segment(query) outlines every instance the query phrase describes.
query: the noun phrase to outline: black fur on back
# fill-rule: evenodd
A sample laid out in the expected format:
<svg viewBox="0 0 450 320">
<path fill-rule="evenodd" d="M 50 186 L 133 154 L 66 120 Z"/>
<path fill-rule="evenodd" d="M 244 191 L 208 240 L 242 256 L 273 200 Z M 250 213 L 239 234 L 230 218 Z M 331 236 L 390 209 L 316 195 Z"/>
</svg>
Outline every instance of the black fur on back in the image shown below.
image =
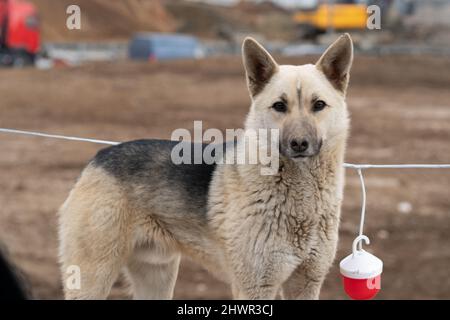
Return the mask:
<svg viewBox="0 0 450 320">
<path fill-rule="evenodd" d="M 205 212 L 209 187 L 216 164 L 207 164 L 202 160 L 202 164 L 194 164 L 194 144 L 186 142 L 191 148 L 191 160 L 190 164 L 174 164 L 171 159 L 172 148 L 179 143 L 178 141 L 158 140 L 137 140 L 100 150 L 92 162 L 93 165 L 104 169 L 125 185 L 132 186 L 136 186 L 148 188 L 149 193 L 163 192 L 172 194 L 176 201 L 184 201 L 188 210 Z M 206 145 L 201 145 L 203 151 Z"/>
</svg>

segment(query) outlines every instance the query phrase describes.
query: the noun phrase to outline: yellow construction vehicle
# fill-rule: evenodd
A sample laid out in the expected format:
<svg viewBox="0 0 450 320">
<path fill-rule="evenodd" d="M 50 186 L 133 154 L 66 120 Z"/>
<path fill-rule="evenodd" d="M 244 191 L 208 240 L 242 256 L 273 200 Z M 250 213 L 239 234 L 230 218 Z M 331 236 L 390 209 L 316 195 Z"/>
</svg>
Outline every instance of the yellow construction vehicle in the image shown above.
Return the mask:
<svg viewBox="0 0 450 320">
<path fill-rule="evenodd" d="M 302 38 L 314 38 L 318 35 L 330 30 L 339 31 L 349 31 L 362 30 L 366 29 L 367 13 L 367 6 L 364 1 L 332 0 L 326 1 L 316 1 L 316 4 L 312 8 L 302 9 L 296 12 L 293 17 L 294 21 L 298 27 L 299 31 L 299 36 Z"/>
<path fill-rule="evenodd" d="M 315 40 L 319 42 L 327 37 L 318 37 L 322 34 L 327 33 L 331 35 L 335 32 L 339 33 L 347 31 L 351 31 L 356 43 L 362 46 L 366 46 L 379 36 L 379 33 L 373 33 L 368 34 L 367 22 L 370 16 L 374 13 L 373 9 L 368 11 L 368 7 L 375 5 L 378 7 L 384 30 L 391 30 L 397 31 L 402 28 L 402 21 L 407 16 L 413 15 L 418 1 L 416 0 L 297 0 L 299 5 L 297 12 L 294 13 L 293 19 L 298 28 L 298 34 L 300 38 Z"/>
</svg>

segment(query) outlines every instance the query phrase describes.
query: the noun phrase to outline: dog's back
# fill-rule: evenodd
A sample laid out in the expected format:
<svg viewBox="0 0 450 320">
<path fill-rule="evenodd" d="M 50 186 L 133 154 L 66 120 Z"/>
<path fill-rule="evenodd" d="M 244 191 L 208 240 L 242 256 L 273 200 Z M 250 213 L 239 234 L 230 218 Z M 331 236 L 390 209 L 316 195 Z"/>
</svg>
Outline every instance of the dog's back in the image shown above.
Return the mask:
<svg viewBox="0 0 450 320">
<path fill-rule="evenodd" d="M 208 165 L 203 162 L 194 165 L 194 144 L 181 142 L 191 149 L 190 160 L 180 164 L 174 164 L 171 153 L 174 146 L 180 143 L 176 141 L 158 140 L 137 140 L 100 150 L 91 163 L 93 167 L 98 168 L 118 181 L 122 188 L 128 188 L 127 197 L 134 197 L 135 204 L 143 206 L 157 214 L 161 212 L 165 215 L 171 205 L 179 207 L 179 210 L 170 210 L 176 215 L 191 214 L 205 216 L 206 208 L 208 187 L 211 180 L 215 165 Z"/>
<path fill-rule="evenodd" d="M 143 269 L 142 264 L 151 265 L 177 265 L 179 258 L 180 244 L 202 242 L 201 236 L 205 235 L 208 188 L 216 165 L 186 163 L 174 164 L 171 158 L 173 147 L 180 142 L 159 140 L 139 140 L 121 144 L 101 150 L 87 166 L 60 211 L 60 254 L 63 274 L 68 281 L 67 269 L 74 265 L 80 268 L 81 276 L 81 286 L 91 286 L 99 281 L 98 276 L 107 285 L 87 290 L 66 290 L 66 296 L 74 298 L 106 297 L 110 287 L 123 266 L 128 266 L 131 275 L 134 269 Z M 135 287 L 140 285 L 141 279 L 131 279 Z M 195 144 L 188 143 L 192 156 Z M 130 256 L 134 256 L 136 261 L 130 260 Z M 79 292 L 90 292 L 88 296 Z"/>
</svg>

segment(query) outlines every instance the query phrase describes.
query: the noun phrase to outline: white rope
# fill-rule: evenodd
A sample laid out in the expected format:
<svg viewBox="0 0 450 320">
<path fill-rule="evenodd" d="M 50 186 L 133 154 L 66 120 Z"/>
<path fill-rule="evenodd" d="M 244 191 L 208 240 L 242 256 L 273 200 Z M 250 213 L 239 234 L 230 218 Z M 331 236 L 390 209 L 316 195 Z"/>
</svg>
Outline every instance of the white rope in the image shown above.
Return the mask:
<svg viewBox="0 0 450 320">
<path fill-rule="evenodd" d="M 365 219 L 366 203 L 366 192 L 363 174 L 362 175 L 362 170 L 367 169 L 450 169 L 450 164 L 384 164 L 380 165 L 368 164 L 358 164 L 344 163 L 344 167 L 356 170 L 360 179 L 362 195 L 362 204 L 359 231 L 359 237 L 363 236 L 363 231 Z M 70 136 L 56 135 L 37 132 L 19 130 L 3 128 L 0 128 L 0 132 L 15 134 L 18 134 L 58 139 L 75 141 L 88 142 L 99 144 L 112 145 L 117 145 L 121 142 L 84 138 L 74 137 Z M 360 240 L 359 245 L 359 251 L 362 247 L 362 243 Z"/>
<path fill-rule="evenodd" d="M 450 169 L 450 164 L 394 164 L 396 165 L 388 164 L 379 165 L 371 164 L 358 164 L 344 163 L 343 167 L 347 168 L 359 170 L 360 169 Z M 33 136 L 37 136 L 41 137 L 58 139 L 75 141 L 88 142 L 99 144 L 112 145 L 117 145 L 121 143 L 121 142 L 94 139 L 86 138 L 82 138 L 70 136 L 57 135 L 38 132 L 19 130 L 14 129 L 0 128 L 0 132 L 15 134 L 19 134 Z"/>
<path fill-rule="evenodd" d="M 360 221 L 359 234 L 360 237 L 363 236 L 363 232 L 365 216 L 366 204 L 366 193 L 364 180 L 361 167 L 356 170 L 360 179 L 362 195 L 362 205 Z M 362 248 L 362 243 L 360 240 L 359 245 L 359 250 L 363 249 Z"/>
<path fill-rule="evenodd" d="M 387 165 L 385 164 L 381 165 L 367 164 L 356 164 L 344 163 L 344 167 L 358 170 L 361 169 L 450 169 L 450 164 L 391 164 Z"/>
<path fill-rule="evenodd" d="M 362 171 L 364 169 L 369 169 L 373 168 L 380 169 L 450 169 L 450 164 L 407 164 L 385 165 L 359 164 L 354 164 L 344 163 L 344 167 L 347 168 L 355 169 L 357 172 L 360 180 L 362 197 L 361 212 L 360 220 L 359 233 L 358 238 L 361 238 L 363 235 L 363 231 L 365 219 L 366 207 L 366 192 L 364 179 Z M 360 251 L 362 248 L 362 241 L 358 241 L 358 247 Z"/>
<path fill-rule="evenodd" d="M 450 169 L 450 164 L 385 164 L 381 165 L 371 164 L 358 164 L 344 163 L 343 167 L 357 170 L 364 169 Z M 41 137 L 75 141 L 88 142 L 99 144 L 112 145 L 117 145 L 121 143 L 121 142 L 94 139 L 86 138 L 82 138 L 70 136 L 57 135 L 38 132 L 20 130 L 4 128 L 0 128 L 0 132 L 15 134 L 19 134 L 33 136 L 37 136 Z"/>
<path fill-rule="evenodd" d="M 19 134 L 26 135 L 43 137 L 50 138 L 75 141 L 89 142 L 98 144 L 115 145 L 119 144 L 119 142 L 117 142 L 102 140 L 83 138 L 67 136 L 59 135 L 48 134 L 44 133 L 27 131 L 19 130 L 12 129 L 0 128 L 0 132 L 15 134 Z"/>
</svg>

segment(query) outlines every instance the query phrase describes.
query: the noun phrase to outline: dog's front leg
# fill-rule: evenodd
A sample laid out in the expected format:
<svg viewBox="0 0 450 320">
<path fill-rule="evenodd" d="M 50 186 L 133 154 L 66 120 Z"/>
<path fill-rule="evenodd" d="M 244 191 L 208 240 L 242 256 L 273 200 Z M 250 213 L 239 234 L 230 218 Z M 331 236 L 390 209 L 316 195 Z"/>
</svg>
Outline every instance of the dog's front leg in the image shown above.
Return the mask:
<svg viewBox="0 0 450 320">
<path fill-rule="evenodd" d="M 282 263 L 284 259 L 264 259 L 264 256 L 254 257 L 247 259 L 241 257 L 238 261 L 245 260 L 251 263 L 239 263 L 235 265 L 235 270 L 232 283 L 232 290 L 233 298 L 238 299 L 263 300 L 268 300 L 275 299 L 280 289 L 283 282 L 293 270 L 286 270 L 285 264 Z"/>
<path fill-rule="evenodd" d="M 315 300 L 319 299 L 320 291 L 325 278 L 329 271 L 334 259 L 336 248 L 336 241 L 330 243 L 320 251 L 314 251 L 315 253 L 297 267 L 291 274 L 287 280 L 282 283 L 282 297 L 285 299 L 294 299 Z"/>
<path fill-rule="evenodd" d="M 263 285 L 255 283 L 252 285 L 247 285 L 244 287 L 237 283 L 232 283 L 232 291 L 233 299 L 242 300 L 271 300 L 275 299 L 278 292 L 280 288 L 270 285 Z"/>
<path fill-rule="evenodd" d="M 237 299 L 266 300 L 275 299 L 283 283 L 295 269 L 300 261 L 290 253 L 290 247 L 286 246 L 283 241 L 275 231 L 274 222 L 267 222 L 267 218 L 257 217 L 249 215 L 254 219 L 246 219 L 239 227 L 229 231 L 232 236 L 227 244 L 227 255 L 226 260 L 229 261 L 229 266 L 233 297 Z"/>
<path fill-rule="evenodd" d="M 311 269 L 312 265 L 308 265 L 307 267 L 303 266 L 299 266 L 286 281 L 282 284 L 282 298 L 290 300 L 296 299 L 301 300 L 315 300 L 319 299 L 320 290 L 324 281 L 326 273 L 324 272 L 317 272 L 318 270 Z"/>
</svg>

